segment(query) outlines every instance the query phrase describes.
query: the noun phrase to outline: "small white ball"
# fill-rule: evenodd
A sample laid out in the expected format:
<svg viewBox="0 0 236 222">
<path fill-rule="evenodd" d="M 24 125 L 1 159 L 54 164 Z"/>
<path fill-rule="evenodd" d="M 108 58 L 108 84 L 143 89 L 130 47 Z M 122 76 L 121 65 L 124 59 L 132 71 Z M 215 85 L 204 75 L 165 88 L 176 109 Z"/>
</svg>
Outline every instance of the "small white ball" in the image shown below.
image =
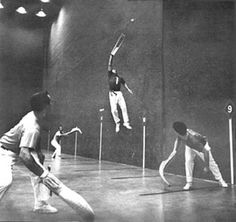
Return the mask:
<svg viewBox="0 0 236 222">
<path fill-rule="evenodd" d="M 129 20 L 132 22 L 134 22 L 135 19 L 133 18 Z"/>
</svg>

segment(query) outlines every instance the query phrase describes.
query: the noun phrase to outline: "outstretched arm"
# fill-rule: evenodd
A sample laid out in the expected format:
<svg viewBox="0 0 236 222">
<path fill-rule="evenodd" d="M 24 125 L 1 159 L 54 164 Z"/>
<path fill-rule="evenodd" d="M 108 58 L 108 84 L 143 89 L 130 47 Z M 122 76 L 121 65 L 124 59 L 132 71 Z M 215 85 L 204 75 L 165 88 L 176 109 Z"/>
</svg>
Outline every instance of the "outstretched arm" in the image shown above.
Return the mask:
<svg viewBox="0 0 236 222">
<path fill-rule="evenodd" d="M 59 136 L 67 136 L 73 133 L 74 132 L 69 131 L 69 132 L 64 133 Z"/>
<path fill-rule="evenodd" d="M 26 147 L 21 147 L 20 153 L 19 156 L 22 161 L 27 168 L 32 172 L 38 176 L 40 176 L 46 171 L 40 163 L 36 161 L 32 154 L 31 153 L 31 149 Z"/>
<path fill-rule="evenodd" d="M 177 149 L 178 151 L 181 145 L 181 140 L 178 138 L 177 137 L 174 143 L 174 146 L 173 151 L 176 151 L 177 153 Z"/>
<path fill-rule="evenodd" d="M 126 83 L 124 85 L 126 89 L 127 89 L 130 94 L 133 94 L 132 90 L 130 89 Z"/>
<path fill-rule="evenodd" d="M 110 54 L 109 58 L 108 67 L 108 71 L 111 71 L 112 69 L 113 57 L 114 56 Z"/>
</svg>

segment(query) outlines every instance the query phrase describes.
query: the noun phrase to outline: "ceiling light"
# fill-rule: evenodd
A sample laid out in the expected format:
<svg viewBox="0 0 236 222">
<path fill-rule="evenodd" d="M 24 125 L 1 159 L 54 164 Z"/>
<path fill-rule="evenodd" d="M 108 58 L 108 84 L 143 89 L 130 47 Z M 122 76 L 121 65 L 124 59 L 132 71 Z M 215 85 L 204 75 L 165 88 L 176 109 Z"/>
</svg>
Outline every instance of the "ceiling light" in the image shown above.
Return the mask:
<svg viewBox="0 0 236 222">
<path fill-rule="evenodd" d="M 17 12 L 21 14 L 26 14 L 27 12 L 24 7 L 20 7 L 16 9 Z"/>
<path fill-rule="evenodd" d="M 51 1 L 49 0 L 39 0 L 44 3 L 49 3 Z"/>
<path fill-rule="evenodd" d="M 0 9 L 4 8 L 4 7 L 1 2 L 0 0 Z"/>
<path fill-rule="evenodd" d="M 39 17 L 45 17 L 46 15 L 43 10 L 42 8 L 36 15 Z"/>
</svg>

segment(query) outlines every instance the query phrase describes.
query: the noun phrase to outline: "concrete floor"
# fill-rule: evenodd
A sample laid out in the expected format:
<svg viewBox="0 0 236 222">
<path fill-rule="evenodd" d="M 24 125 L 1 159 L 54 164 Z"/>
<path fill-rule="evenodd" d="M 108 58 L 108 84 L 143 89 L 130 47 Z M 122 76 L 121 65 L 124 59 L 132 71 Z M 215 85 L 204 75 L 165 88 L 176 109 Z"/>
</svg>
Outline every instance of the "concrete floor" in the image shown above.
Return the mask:
<svg viewBox="0 0 236 222">
<path fill-rule="evenodd" d="M 195 179 L 195 189 L 191 191 L 182 191 L 181 189 L 185 182 L 185 177 L 168 174 L 168 180 L 174 185 L 167 189 L 163 184 L 158 174 L 157 170 L 146 169 L 145 171 L 138 167 L 104 161 L 100 166 L 97 160 L 79 157 L 78 156 L 75 160 L 73 156 L 64 154 L 60 160 L 51 160 L 49 153 L 46 156 L 46 165 L 52 165 L 52 172 L 59 178 L 69 187 L 80 193 L 90 204 L 94 209 L 96 216 L 96 222 L 168 222 L 172 221 L 185 222 L 211 222 L 236 221 L 236 207 L 235 186 L 224 188 L 219 187 L 217 183 L 212 181 L 206 181 L 199 179 Z M 60 211 L 56 214 L 52 215 L 46 215 L 36 214 L 32 211 L 33 203 L 33 193 L 29 178 L 25 167 L 19 164 L 14 169 L 14 178 L 13 185 L 0 203 L 0 221 L 78 221 L 77 217 L 74 211 L 55 195 L 50 199 L 50 203 Z"/>
</svg>

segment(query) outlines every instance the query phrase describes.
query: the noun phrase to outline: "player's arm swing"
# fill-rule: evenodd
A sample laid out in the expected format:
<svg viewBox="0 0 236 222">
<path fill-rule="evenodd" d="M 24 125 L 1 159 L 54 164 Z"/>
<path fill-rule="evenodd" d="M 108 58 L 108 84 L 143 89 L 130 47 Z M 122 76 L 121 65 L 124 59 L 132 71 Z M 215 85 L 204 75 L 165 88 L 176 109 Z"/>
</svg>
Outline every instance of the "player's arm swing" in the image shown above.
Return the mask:
<svg viewBox="0 0 236 222">
<path fill-rule="evenodd" d="M 130 89 L 126 83 L 124 85 L 126 89 L 127 89 L 130 94 L 133 94 L 132 90 Z"/>
<path fill-rule="evenodd" d="M 20 151 L 20 152 L 19 156 L 22 161 L 28 169 L 34 173 L 35 175 L 40 176 L 45 172 L 45 170 L 40 163 L 39 165 L 38 163 L 33 157 L 31 154 L 31 152 L 30 148 L 24 147 L 22 147 Z"/>
<path fill-rule="evenodd" d="M 59 136 L 67 136 L 75 132 L 80 132 L 81 135 L 82 133 L 83 132 L 79 129 L 81 128 L 75 127 L 73 128 L 68 132 L 67 133 L 63 133 Z"/>
<path fill-rule="evenodd" d="M 36 158 L 34 158 L 33 150 L 30 150 L 32 149 L 26 147 L 22 147 L 19 155 L 20 158 L 27 168 L 42 179 L 44 184 L 51 190 L 55 193 L 58 194 L 59 184 L 57 181 L 57 178 L 56 178 L 47 170 L 43 167 L 41 163 L 38 162 Z"/>
</svg>

